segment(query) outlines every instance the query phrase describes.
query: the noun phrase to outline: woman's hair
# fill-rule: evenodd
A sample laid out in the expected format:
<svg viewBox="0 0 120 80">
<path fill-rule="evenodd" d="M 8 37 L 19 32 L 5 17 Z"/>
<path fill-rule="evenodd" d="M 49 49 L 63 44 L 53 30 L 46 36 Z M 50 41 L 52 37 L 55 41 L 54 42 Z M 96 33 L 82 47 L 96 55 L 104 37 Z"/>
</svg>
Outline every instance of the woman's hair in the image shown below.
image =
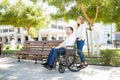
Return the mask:
<svg viewBox="0 0 120 80">
<path fill-rule="evenodd" d="M 66 27 L 69 28 L 73 31 L 72 32 L 74 31 L 72 27 L 70 26 Z"/>
<path fill-rule="evenodd" d="M 78 19 L 79 19 L 83 22 L 81 24 L 85 23 L 84 22 L 84 20 L 82 16 L 79 16 Z M 81 25 L 77 23 L 77 26 L 79 26 Z"/>
</svg>

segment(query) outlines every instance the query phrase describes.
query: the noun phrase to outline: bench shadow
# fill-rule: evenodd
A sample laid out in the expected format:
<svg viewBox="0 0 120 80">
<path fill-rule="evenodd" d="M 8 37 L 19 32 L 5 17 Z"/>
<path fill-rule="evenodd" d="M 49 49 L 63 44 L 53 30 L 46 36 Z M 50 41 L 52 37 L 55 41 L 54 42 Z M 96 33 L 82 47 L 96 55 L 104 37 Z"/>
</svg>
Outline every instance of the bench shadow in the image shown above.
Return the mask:
<svg viewBox="0 0 120 80">
<path fill-rule="evenodd" d="M 108 71 L 112 69 L 114 67 L 106 66 L 102 66 L 88 65 L 88 67 L 79 71 L 80 72 L 72 72 L 67 69 L 66 69 L 65 73 L 59 73 L 58 70 L 52 69 L 54 70 L 48 70 L 42 67 L 43 66 L 39 63 L 41 62 L 39 62 L 36 64 L 35 65 L 33 60 L 22 60 L 21 62 L 17 62 L 17 59 L 10 58 L 4 59 L 4 58 L 0 60 L 0 80 L 81 80 L 85 77 L 83 76 L 93 76 L 100 73 L 98 72 L 101 71 Z"/>
<path fill-rule="evenodd" d="M 67 69 L 66 69 L 65 73 L 62 74 L 58 72 L 58 71 L 54 69 L 51 71 L 46 69 L 42 67 L 42 65 L 38 63 L 39 64 L 34 64 L 33 61 L 25 61 L 17 62 L 17 59 L 12 60 L 10 59 L 5 59 L 7 60 L 3 60 L 1 65 L 5 65 L 2 67 L 0 67 L 0 80 L 81 80 L 81 76 L 78 76 L 76 75 L 81 73 L 79 72 L 72 72 Z"/>
</svg>

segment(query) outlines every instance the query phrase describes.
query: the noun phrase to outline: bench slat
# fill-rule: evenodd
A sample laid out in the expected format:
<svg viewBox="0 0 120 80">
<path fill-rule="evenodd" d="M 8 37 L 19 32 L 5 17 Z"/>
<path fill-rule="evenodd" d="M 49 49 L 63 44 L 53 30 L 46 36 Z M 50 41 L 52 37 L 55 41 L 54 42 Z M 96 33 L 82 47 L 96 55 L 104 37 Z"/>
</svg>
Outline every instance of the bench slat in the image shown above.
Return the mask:
<svg viewBox="0 0 120 80">
<path fill-rule="evenodd" d="M 47 59 L 47 55 L 48 56 L 51 49 L 52 48 L 56 47 L 57 46 L 62 42 L 64 41 L 26 41 L 23 46 L 23 48 L 19 51 L 14 54 L 18 57 L 18 59 L 23 58 L 27 59 L 25 58 L 30 59 L 28 58 L 33 59 L 38 59 L 43 61 L 43 60 Z"/>
</svg>

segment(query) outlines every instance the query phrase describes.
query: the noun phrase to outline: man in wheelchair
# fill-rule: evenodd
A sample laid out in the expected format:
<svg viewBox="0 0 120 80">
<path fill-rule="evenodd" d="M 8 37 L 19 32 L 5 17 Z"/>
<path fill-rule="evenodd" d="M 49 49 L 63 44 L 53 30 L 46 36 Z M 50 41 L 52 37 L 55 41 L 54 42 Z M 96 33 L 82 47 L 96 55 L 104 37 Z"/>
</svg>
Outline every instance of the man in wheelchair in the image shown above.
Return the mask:
<svg viewBox="0 0 120 80">
<path fill-rule="evenodd" d="M 75 34 L 71 34 L 73 33 L 73 28 L 71 27 L 67 27 L 66 29 L 66 33 L 68 36 L 65 41 L 63 41 L 60 45 L 55 48 L 52 48 L 48 56 L 47 61 L 47 62 L 42 64 L 43 66 L 44 67 L 50 70 L 52 70 L 54 65 L 54 63 L 56 59 L 59 55 L 60 54 L 62 53 L 63 55 L 65 52 L 65 50 L 67 46 L 73 46 L 75 44 L 75 40 L 76 40 Z"/>
</svg>

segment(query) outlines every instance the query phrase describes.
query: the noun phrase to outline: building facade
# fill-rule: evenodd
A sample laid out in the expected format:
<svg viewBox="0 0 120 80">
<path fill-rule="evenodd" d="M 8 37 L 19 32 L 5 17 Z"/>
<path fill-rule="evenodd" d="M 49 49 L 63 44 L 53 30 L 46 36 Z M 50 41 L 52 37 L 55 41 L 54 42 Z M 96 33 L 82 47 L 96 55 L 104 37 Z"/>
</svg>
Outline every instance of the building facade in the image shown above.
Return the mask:
<svg viewBox="0 0 120 80">
<path fill-rule="evenodd" d="M 66 37 L 66 29 L 65 31 L 66 26 L 54 24 L 51 24 L 48 28 L 44 29 L 46 28 L 40 30 L 39 33 L 39 38 L 38 36 L 39 40 L 39 41 L 44 40 L 64 40 Z"/>
<path fill-rule="evenodd" d="M 15 39 L 15 43 L 18 43 L 23 44 L 25 40 L 25 34 L 26 36 L 25 31 L 23 28 L 15 28 L 11 26 L 0 26 L 0 42 L 4 43 L 5 44 L 10 44 L 10 41 L 14 38 Z"/>
<path fill-rule="evenodd" d="M 10 41 L 14 38 L 15 39 L 15 43 L 20 44 L 22 44 L 26 41 L 30 40 L 34 40 L 35 42 L 35 39 L 27 39 L 31 37 L 27 36 L 27 31 L 25 29 L 21 28 L 15 28 L 11 26 L 0 26 L 0 42 L 4 43 L 5 44 L 10 44 Z M 66 29 L 65 31 L 66 26 L 59 25 L 55 24 L 50 24 L 48 28 L 44 28 L 40 30 L 39 31 L 38 36 L 36 40 L 40 41 L 51 40 L 64 40 L 66 37 Z"/>
<path fill-rule="evenodd" d="M 66 37 L 66 30 L 65 30 L 67 26 L 66 24 L 61 23 L 57 24 L 55 23 L 51 23 L 48 28 L 43 28 L 39 30 L 38 36 L 36 40 L 40 41 L 47 40 L 64 40 Z M 0 42 L 4 43 L 5 44 L 10 44 L 11 39 L 14 38 L 16 43 L 22 44 L 26 41 L 28 41 L 27 32 L 25 29 L 21 28 L 15 28 L 11 26 L 0 26 Z M 104 25 L 100 23 L 96 23 L 95 25 L 94 23 L 93 37 L 92 35 L 93 39 L 93 41 L 95 44 L 97 39 L 99 43 L 102 44 L 107 44 L 108 40 L 109 40 L 111 44 L 114 39 L 115 41 L 115 29 L 114 25 L 115 26 L 114 24 L 108 25 Z M 88 30 L 88 35 L 89 37 L 88 38 L 90 43 L 90 37 L 89 33 L 90 34 Z M 109 33 L 109 37 L 108 35 Z"/>
</svg>

